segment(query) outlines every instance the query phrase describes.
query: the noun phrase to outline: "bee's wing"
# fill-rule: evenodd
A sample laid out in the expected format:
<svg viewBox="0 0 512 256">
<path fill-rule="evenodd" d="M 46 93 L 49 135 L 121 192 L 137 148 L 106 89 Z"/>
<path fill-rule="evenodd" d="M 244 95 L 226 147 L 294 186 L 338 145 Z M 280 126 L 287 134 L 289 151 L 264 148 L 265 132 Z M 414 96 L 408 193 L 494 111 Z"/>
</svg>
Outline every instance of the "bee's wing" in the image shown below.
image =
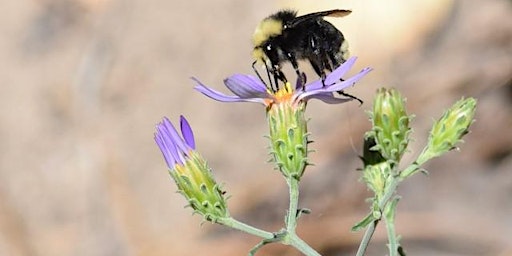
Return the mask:
<svg viewBox="0 0 512 256">
<path fill-rule="evenodd" d="M 289 24 L 288 23 L 288 27 L 292 27 L 302 22 L 310 19 L 314 19 L 328 16 L 329 17 L 343 17 L 351 13 L 353 11 L 349 10 L 334 9 L 334 10 L 323 11 L 319 12 L 312 13 L 297 17 Z"/>
</svg>

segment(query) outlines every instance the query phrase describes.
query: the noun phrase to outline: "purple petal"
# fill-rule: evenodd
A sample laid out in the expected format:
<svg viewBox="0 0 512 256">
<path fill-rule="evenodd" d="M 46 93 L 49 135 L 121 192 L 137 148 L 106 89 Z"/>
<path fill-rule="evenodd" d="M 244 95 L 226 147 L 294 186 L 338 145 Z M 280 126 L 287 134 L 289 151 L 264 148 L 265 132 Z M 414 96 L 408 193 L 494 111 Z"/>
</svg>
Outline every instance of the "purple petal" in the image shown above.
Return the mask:
<svg viewBox="0 0 512 256">
<path fill-rule="evenodd" d="M 173 168 L 175 164 L 183 162 L 183 158 L 180 155 L 174 141 L 171 136 L 169 131 L 165 124 L 166 118 L 162 122 L 157 125 L 157 132 L 155 135 L 155 140 L 157 144 L 162 152 L 167 163 L 169 168 Z"/>
<path fill-rule="evenodd" d="M 339 81 L 336 83 L 328 87 L 327 89 L 332 92 L 336 91 L 340 91 L 352 86 L 363 77 L 373 69 L 368 67 L 362 70 L 356 75 L 346 80 L 341 82 Z"/>
<path fill-rule="evenodd" d="M 340 66 L 333 71 L 326 77 L 325 81 L 325 85 L 330 85 L 335 83 L 342 79 L 343 75 L 348 72 L 355 63 L 357 59 L 357 57 L 351 57 L 345 62 Z"/>
<path fill-rule="evenodd" d="M 316 81 L 310 83 L 305 86 L 305 90 L 306 92 L 313 91 L 321 89 L 325 88 L 324 87 L 324 86 L 321 79 L 317 80 L 314 80 Z"/>
<path fill-rule="evenodd" d="M 243 99 L 256 98 L 267 98 L 271 97 L 267 90 L 266 86 L 257 78 L 253 76 L 236 74 L 224 80 L 226 87 L 230 90 L 236 95 Z"/>
<path fill-rule="evenodd" d="M 159 127 L 159 129 L 165 140 L 164 141 L 167 147 L 171 148 L 174 147 L 176 154 L 175 159 L 180 163 L 184 163 L 185 161 L 183 154 L 187 153 L 191 148 L 186 144 L 170 121 L 165 117 L 162 123 Z M 172 149 L 170 153 L 173 153 Z"/>
<path fill-rule="evenodd" d="M 191 147 L 193 149 L 195 149 L 195 142 L 193 132 L 188 122 L 185 118 L 185 117 L 181 115 L 180 118 L 180 126 L 183 137 L 187 145 Z"/>
<path fill-rule="evenodd" d="M 350 98 L 339 98 L 334 96 L 333 93 L 321 93 L 310 96 L 305 100 L 313 99 L 317 99 L 322 101 L 328 104 L 338 104 L 347 102 L 353 100 Z"/>
<path fill-rule="evenodd" d="M 198 80 L 195 78 L 191 78 L 198 84 L 193 88 L 195 89 L 203 94 L 208 97 L 218 101 L 225 102 L 234 102 L 241 101 L 240 97 L 236 96 L 226 95 L 222 93 L 207 87 Z"/>
<path fill-rule="evenodd" d="M 297 98 L 297 100 L 300 100 L 306 98 L 311 98 L 312 95 L 314 95 L 331 92 L 341 91 L 353 85 L 364 76 L 373 69 L 369 68 L 364 68 L 361 72 L 354 76 L 344 81 L 338 81 L 334 84 L 325 86 L 315 90 L 310 85 L 306 85 L 306 92 L 300 94 Z M 321 84 L 321 81 L 314 81 L 316 82 L 312 83 L 316 87 L 318 87 L 318 84 Z"/>
<path fill-rule="evenodd" d="M 200 92 L 204 95 L 212 99 L 222 102 L 254 102 L 264 104 L 264 100 L 260 98 L 248 99 L 240 98 L 239 96 L 227 95 L 224 94 L 213 89 L 209 88 L 204 85 L 198 80 L 194 78 L 191 78 L 199 84 L 193 88 Z"/>
<path fill-rule="evenodd" d="M 307 92 L 312 91 L 318 90 L 338 82 L 341 80 L 343 75 L 350 70 L 350 68 L 354 65 L 356 60 L 357 60 L 357 57 L 351 57 L 345 62 L 329 74 L 327 76 L 323 84 L 321 79 L 315 81 L 311 83 L 306 85 L 306 89 L 305 89 Z"/>
<path fill-rule="evenodd" d="M 176 164 L 176 162 L 172 154 L 171 154 L 169 149 L 168 149 L 163 141 L 162 135 L 161 134 L 157 132 L 158 133 L 155 133 L 154 139 L 156 143 L 160 149 L 168 167 L 171 168 Z"/>
</svg>

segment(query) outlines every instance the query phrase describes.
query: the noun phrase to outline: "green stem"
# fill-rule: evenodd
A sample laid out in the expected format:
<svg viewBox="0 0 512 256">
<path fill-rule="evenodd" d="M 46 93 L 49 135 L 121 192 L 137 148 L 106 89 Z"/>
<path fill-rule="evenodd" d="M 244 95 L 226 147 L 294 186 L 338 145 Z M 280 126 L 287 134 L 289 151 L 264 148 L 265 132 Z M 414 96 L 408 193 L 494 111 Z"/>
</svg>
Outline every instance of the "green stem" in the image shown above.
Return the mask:
<svg viewBox="0 0 512 256">
<path fill-rule="evenodd" d="M 421 163 L 418 157 L 418 160 L 413 163 L 404 170 L 400 172 L 400 178 L 403 179 L 404 179 L 414 174 L 420 170 L 420 166 L 426 161 L 422 160 L 421 160 L 422 162 Z"/>
<path fill-rule="evenodd" d="M 293 177 L 290 177 L 286 179 L 289 187 L 289 194 L 290 198 L 289 207 L 286 220 L 286 228 L 287 232 L 291 234 L 295 234 L 295 231 L 297 223 L 297 211 L 298 207 L 299 191 L 299 184 L 298 180 Z"/>
<path fill-rule="evenodd" d="M 365 232 L 365 233 L 358 249 L 356 256 L 363 256 L 365 253 L 371 239 L 373 235 L 377 225 L 378 224 L 380 220 L 374 220 L 370 225 Z"/>
<path fill-rule="evenodd" d="M 378 205 L 380 210 L 384 209 L 384 208 L 396 191 L 398 185 L 401 180 L 402 182 L 402 178 L 399 176 L 395 176 L 389 184 L 387 184 L 386 189 L 386 190 L 383 197 L 379 200 L 379 204 Z"/>
<path fill-rule="evenodd" d="M 388 243 L 389 251 L 389 255 L 392 256 L 397 256 L 398 248 L 398 243 L 396 238 L 396 234 L 395 230 L 394 221 L 388 222 L 388 220 L 386 220 L 386 225 L 387 233 L 389 244 Z"/>
<path fill-rule="evenodd" d="M 298 212 L 299 186 L 299 182 L 296 178 L 292 177 L 288 177 L 287 181 L 289 189 L 290 202 L 286 219 L 286 236 L 283 240 L 284 243 L 287 243 L 295 248 L 304 254 L 308 256 L 319 256 L 321 255 L 307 244 L 307 243 L 297 236 L 296 231 Z"/>
<path fill-rule="evenodd" d="M 294 233 L 289 233 L 288 236 L 289 240 L 289 244 L 304 254 L 308 256 L 321 256 L 319 253 L 309 246 L 306 242 L 301 239 Z"/>
<path fill-rule="evenodd" d="M 400 181 L 403 180 L 398 176 L 397 176 L 392 179 L 392 181 L 386 186 L 386 190 L 384 194 L 380 199 L 378 203 L 378 207 L 381 212 L 394 194 Z M 376 219 L 378 220 L 373 221 L 365 232 L 365 233 L 361 242 L 358 249 L 356 256 L 363 256 L 375 231 L 376 227 L 380 220 L 381 219 Z"/>
<path fill-rule="evenodd" d="M 395 230 L 394 219 L 395 219 L 396 207 L 399 199 L 397 196 L 395 199 L 389 202 L 384 210 L 384 216 L 387 233 L 389 244 L 388 243 L 389 251 L 389 255 L 392 256 L 397 256 L 398 250 L 399 245 Z"/>
<path fill-rule="evenodd" d="M 274 238 L 274 234 L 254 227 L 236 220 L 230 217 L 226 218 L 222 218 L 217 220 L 217 223 L 227 226 L 240 231 L 260 237 L 266 239 L 272 239 Z"/>
</svg>

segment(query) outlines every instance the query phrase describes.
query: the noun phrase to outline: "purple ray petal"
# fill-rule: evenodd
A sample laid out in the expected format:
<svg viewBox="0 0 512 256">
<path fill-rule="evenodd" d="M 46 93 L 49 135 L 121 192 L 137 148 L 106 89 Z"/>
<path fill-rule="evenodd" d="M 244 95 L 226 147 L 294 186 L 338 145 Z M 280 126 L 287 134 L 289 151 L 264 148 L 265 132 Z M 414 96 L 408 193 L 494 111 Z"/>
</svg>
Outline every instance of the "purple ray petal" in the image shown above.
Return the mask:
<svg viewBox="0 0 512 256">
<path fill-rule="evenodd" d="M 320 93 L 311 96 L 304 100 L 316 99 L 320 100 L 328 104 L 338 104 L 347 102 L 353 100 L 350 98 L 339 98 L 334 96 L 333 93 Z"/>
<path fill-rule="evenodd" d="M 345 81 L 338 81 L 337 83 L 314 90 L 310 88 L 308 89 L 309 84 L 306 87 L 306 92 L 300 94 L 297 98 L 297 100 L 300 100 L 305 98 L 309 98 L 313 95 L 325 93 L 330 92 L 334 92 L 343 90 L 353 85 L 364 76 L 373 69 L 369 68 L 366 68 L 361 71 L 361 72 Z M 321 84 L 321 80 L 320 82 L 317 81 L 313 83 L 316 87 L 319 82 Z"/>
<path fill-rule="evenodd" d="M 269 98 L 270 96 L 265 85 L 257 78 L 252 76 L 247 75 L 243 75 L 237 74 L 230 77 L 224 80 L 226 87 L 230 90 L 236 95 L 243 99 L 256 98 Z"/>
<path fill-rule="evenodd" d="M 185 142 L 181 136 L 179 134 L 168 118 L 165 117 L 163 120 L 163 125 L 162 125 L 158 127 L 162 128 L 161 133 L 162 133 L 164 138 L 167 138 L 164 141 L 168 147 L 174 146 L 176 149 L 177 154 L 178 158 L 175 159 L 179 159 L 180 163 L 184 163 L 185 159 L 183 158 L 183 154 L 187 152 L 191 149 Z"/>
<path fill-rule="evenodd" d="M 157 132 L 158 133 L 155 133 L 154 139 L 156 143 L 160 149 L 168 167 L 171 169 L 176 163 L 172 154 L 171 154 L 169 149 L 168 149 L 163 141 L 162 135 L 161 134 Z"/>
<path fill-rule="evenodd" d="M 367 67 L 362 70 L 357 74 L 342 82 L 338 81 L 338 83 L 336 83 L 330 86 L 328 86 L 327 90 L 332 92 L 336 91 L 340 91 L 352 86 L 363 77 L 373 69 Z"/>
<path fill-rule="evenodd" d="M 172 169 L 175 164 L 183 160 L 178 152 L 178 150 L 167 128 L 164 124 L 165 120 L 157 125 L 157 132 L 155 136 L 155 139 L 163 154 L 170 169 Z"/>
<path fill-rule="evenodd" d="M 306 85 L 305 87 L 305 91 L 307 92 L 314 91 L 319 89 L 323 89 L 324 86 L 321 79 L 320 79 Z"/>
<path fill-rule="evenodd" d="M 333 71 L 326 77 L 325 81 L 325 85 L 329 85 L 333 84 L 337 82 L 342 78 L 344 74 L 348 72 L 355 63 L 357 59 L 357 57 L 351 57 L 345 62 L 340 66 Z"/>
<path fill-rule="evenodd" d="M 200 92 L 206 96 L 218 101 L 225 102 L 232 102 L 241 101 L 240 97 L 236 96 L 226 95 L 222 93 L 208 87 L 203 84 L 197 79 L 193 77 L 192 76 L 192 80 L 193 80 L 198 84 L 193 88 L 196 90 Z"/>
<path fill-rule="evenodd" d="M 306 92 L 313 91 L 320 89 L 324 89 L 324 84 L 327 86 L 339 82 L 342 78 L 343 75 L 350 70 L 350 69 L 354 64 L 357 59 L 357 57 L 351 57 L 345 62 L 340 66 L 334 70 L 334 71 L 327 75 L 326 79 L 323 84 L 321 79 L 315 81 L 311 83 L 306 85 Z"/>
<path fill-rule="evenodd" d="M 193 132 L 188 122 L 185 117 L 181 115 L 180 118 L 180 126 L 183 137 L 187 145 L 193 149 L 195 149 L 195 142 Z"/>
<path fill-rule="evenodd" d="M 194 89 L 200 92 L 206 96 L 212 99 L 222 102 L 252 102 L 264 104 L 264 99 L 258 98 L 250 98 L 244 99 L 237 96 L 230 95 L 226 95 L 213 89 L 207 87 L 199 82 L 199 80 L 192 78 L 194 80 L 199 84 L 194 87 Z"/>
</svg>

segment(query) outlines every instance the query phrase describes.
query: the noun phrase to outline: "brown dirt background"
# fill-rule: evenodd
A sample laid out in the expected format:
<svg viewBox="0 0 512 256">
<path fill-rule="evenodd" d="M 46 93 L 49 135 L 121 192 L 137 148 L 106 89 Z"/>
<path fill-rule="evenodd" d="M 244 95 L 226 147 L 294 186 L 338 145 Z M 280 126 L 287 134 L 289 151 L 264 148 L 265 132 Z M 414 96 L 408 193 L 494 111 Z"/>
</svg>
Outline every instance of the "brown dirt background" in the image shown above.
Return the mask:
<svg viewBox="0 0 512 256">
<path fill-rule="evenodd" d="M 268 230 L 281 228 L 287 202 L 286 185 L 266 161 L 265 116 L 261 106 L 248 104 L 223 104 L 209 100 L 192 90 L 191 75 L 224 92 L 222 79 L 233 73 L 251 73 L 250 37 L 255 26 L 263 17 L 282 7 L 293 7 L 304 13 L 333 8 L 352 9 L 353 13 L 345 18 L 331 21 L 344 31 L 354 55 L 360 56 L 354 72 L 367 65 L 376 69 L 349 92 L 366 101 L 361 108 L 355 103 L 333 106 L 312 102 L 307 108 L 315 153 L 310 157 L 316 165 L 308 170 L 301 185 L 301 206 L 312 209 L 313 213 L 300 219 L 298 233 L 324 255 L 354 255 L 363 232 L 352 233 L 349 228 L 369 209 L 364 200 L 370 195 L 357 178 L 362 134 L 370 127 L 365 113 L 377 88 L 381 86 L 395 86 L 408 98 L 407 107 L 416 117 L 413 124 L 415 133 L 408 161 L 420 152 L 431 124 L 449 106 L 464 95 L 479 99 L 476 121 L 458 152 L 452 152 L 427 164 L 430 176 L 417 175 L 401 185 L 397 230 L 409 255 L 512 255 L 512 104 L 512 2 L 507 0 L 391 1 L 366 0 L 277 2 L 248 1 L 78 0 L 0 1 L 0 89 L 0 255 L 244 255 L 259 239 L 200 221 L 200 216 L 192 216 L 167 173 L 163 159 L 153 141 L 154 125 L 165 115 L 177 122 L 179 114 L 185 114 L 194 128 L 199 151 L 209 160 L 217 178 L 232 197 L 229 201 L 230 211 L 236 218 Z M 367 255 L 386 255 L 385 233 L 380 226 Z M 257 255 L 299 255 L 294 249 L 272 244 Z"/>
</svg>

